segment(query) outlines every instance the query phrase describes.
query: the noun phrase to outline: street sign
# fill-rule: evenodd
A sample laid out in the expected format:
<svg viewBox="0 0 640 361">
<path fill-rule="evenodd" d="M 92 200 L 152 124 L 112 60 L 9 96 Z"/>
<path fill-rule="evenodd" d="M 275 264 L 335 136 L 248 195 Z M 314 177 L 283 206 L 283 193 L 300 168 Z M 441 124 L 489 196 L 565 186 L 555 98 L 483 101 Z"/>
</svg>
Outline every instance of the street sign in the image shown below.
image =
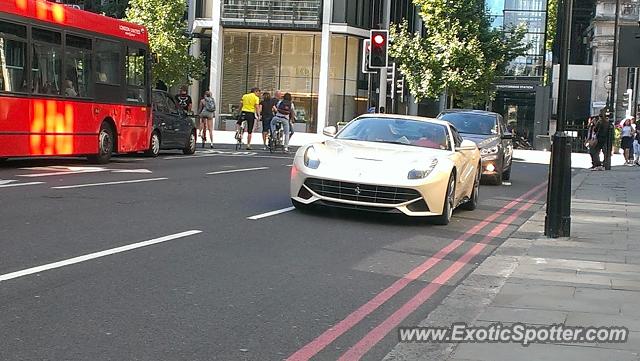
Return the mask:
<svg viewBox="0 0 640 361">
<path fill-rule="evenodd" d="M 640 57 L 637 55 L 640 54 L 640 28 L 637 24 L 632 26 L 620 26 L 619 34 L 618 53 L 618 67 L 640 67 Z"/>
</svg>

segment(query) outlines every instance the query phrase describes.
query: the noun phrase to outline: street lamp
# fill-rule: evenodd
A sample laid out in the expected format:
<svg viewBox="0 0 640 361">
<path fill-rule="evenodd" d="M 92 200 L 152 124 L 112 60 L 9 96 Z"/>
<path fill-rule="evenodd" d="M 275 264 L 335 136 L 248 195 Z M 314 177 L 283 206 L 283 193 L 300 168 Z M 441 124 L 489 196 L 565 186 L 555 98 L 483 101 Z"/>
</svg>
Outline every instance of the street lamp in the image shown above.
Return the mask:
<svg viewBox="0 0 640 361">
<path fill-rule="evenodd" d="M 565 125 L 567 121 L 568 74 L 572 19 L 573 0 L 563 0 L 563 14 L 557 18 L 563 20 L 562 33 L 560 51 L 560 71 L 558 105 L 558 118 L 556 132 L 553 137 L 547 197 L 547 207 L 545 221 L 545 235 L 551 238 L 566 237 L 570 236 L 571 216 L 571 139 L 565 131 Z"/>
</svg>

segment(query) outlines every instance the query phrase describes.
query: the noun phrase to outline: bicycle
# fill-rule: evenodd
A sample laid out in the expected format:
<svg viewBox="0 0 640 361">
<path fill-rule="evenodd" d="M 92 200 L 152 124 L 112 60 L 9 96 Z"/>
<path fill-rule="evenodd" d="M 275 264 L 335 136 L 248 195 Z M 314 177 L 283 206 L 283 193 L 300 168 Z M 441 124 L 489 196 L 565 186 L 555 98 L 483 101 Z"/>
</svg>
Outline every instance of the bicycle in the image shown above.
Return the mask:
<svg viewBox="0 0 640 361">
<path fill-rule="evenodd" d="M 235 148 L 236 152 L 242 148 L 243 141 L 243 137 L 245 130 L 247 126 L 247 121 L 243 120 L 240 125 L 235 134 L 236 143 Z"/>
<path fill-rule="evenodd" d="M 275 134 L 271 134 L 274 132 L 268 132 L 268 146 L 271 154 L 272 153 L 276 152 L 279 146 L 284 154 L 285 150 L 284 143 L 284 128 L 282 125 L 282 121 L 278 120 L 276 123 L 276 127 Z"/>
</svg>

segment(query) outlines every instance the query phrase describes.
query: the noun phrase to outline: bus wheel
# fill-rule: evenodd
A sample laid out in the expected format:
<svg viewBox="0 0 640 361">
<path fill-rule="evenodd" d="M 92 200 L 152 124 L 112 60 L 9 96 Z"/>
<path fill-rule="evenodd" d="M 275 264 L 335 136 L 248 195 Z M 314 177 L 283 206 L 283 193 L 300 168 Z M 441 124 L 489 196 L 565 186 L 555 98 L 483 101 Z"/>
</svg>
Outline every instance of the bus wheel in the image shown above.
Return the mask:
<svg viewBox="0 0 640 361">
<path fill-rule="evenodd" d="M 111 127 L 108 123 L 103 123 L 100 130 L 98 141 L 98 149 L 99 153 L 88 157 L 89 161 L 93 163 L 102 164 L 108 163 L 111 157 L 113 151 L 114 145 L 114 133 Z"/>
</svg>

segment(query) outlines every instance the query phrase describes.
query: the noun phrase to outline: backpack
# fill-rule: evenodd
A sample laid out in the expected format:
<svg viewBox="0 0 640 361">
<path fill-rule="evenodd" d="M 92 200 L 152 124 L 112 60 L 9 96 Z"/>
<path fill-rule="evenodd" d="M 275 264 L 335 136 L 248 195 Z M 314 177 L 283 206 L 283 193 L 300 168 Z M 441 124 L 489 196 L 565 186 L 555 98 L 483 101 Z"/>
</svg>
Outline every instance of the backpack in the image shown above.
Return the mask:
<svg viewBox="0 0 640 361">
<path fill-rule="evenodd" d="M 211 97 L 206 97 L 204 98 L 205 104 L 205 109 L 209 112 L 214 112 L 216 111 L 216 107 L 214 99 Z"/>
<path fill-rule="evenodd" d="M 290 115 L 291 111 L 291 102 L 282 100 L 278 103 L 277 108 L 278 113 L 279 113 L 286 116 Z"/>
</svg>

